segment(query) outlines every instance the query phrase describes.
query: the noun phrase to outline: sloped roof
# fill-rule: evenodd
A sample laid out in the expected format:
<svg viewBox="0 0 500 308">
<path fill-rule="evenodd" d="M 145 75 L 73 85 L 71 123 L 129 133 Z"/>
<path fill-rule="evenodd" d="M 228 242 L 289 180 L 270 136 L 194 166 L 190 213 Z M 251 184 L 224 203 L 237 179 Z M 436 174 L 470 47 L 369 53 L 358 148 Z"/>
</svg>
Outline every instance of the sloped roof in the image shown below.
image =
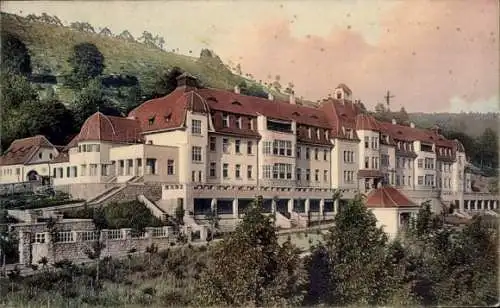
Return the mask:
<svg viewBox="0 0 500 308">
<path fill-rule="evenodd" d="M 58 156 L 53 160 L 52 159 L 51 163 L 62 163 L 69 162 L 69 156 L 68 152 L 64 151 L 66 152 L 60 152 Z"/>
<path fill-rule="evenodd" d="M 395 188 L 390 186 L 383 186 L 373 190 L 368 194 L 365 205 L 369 208 L 396 208 L 419 207 L 415 203 L 408 199 L 405 195 Z"/>
<path fill-rule="evenodd" d="M 357 115 L 356 116 L 356 130 L 368 130 L 380 132 L 380 127 L 378 122 L 373 116 L 366 114 L 361 113 Z"/>
<path fill-rule="evenodd" d="M 225 90 L 211 89 L 198 89 L 197 91 L 207 102 L 211 110 L 216 110 L 230 113 L 234 113 L 252 116 L 264 115 L 274 119 L 289 121 L 295 121 L 299 124 L 322 128 L 330 128 L 331 126 L 323 112 L 317 108 L 304 106 L 295 104 L 291 104 L 287 101 L 270 100 L 263 98 L 239 94 Z"/>
<path fill-rule="evenodd" d="M 55 148 L 55 146 L 47 140 L 45 136 L 41 135 L 36 135 L 36 136 L 20 139 L 14 140 L 9 147 L 5 152 L 0 158 L 0 165 L 7 165 L 24 164 L 28 162 L 31 158 L 39 149 L 44 147 L 51 148 Z"/>
<path fill-rule="evenodd" d="M 87 141 L 105 141 L 123 143 L 136 143 L 142 140 L 139 122 L 133 119 L 105 115 L 100 112 L 96 112 L 85 121 L 79 133 L 70 143 L 74 145 L 76 142 Z"/>
</svg>

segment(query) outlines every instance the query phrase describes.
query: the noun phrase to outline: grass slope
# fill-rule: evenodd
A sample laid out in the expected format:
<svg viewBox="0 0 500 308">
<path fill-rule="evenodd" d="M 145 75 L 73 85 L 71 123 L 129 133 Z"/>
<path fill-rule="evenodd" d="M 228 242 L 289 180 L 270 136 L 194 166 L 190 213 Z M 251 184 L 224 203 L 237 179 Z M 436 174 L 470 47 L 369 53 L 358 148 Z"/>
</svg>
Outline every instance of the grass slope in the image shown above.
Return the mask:
<svg viewBox="0 0 500 308">
<path fill-rule="evenodd" d="M 27 46 L 30 52 L 34 73 L 49 73 L 55 75 L 66 75 L 70 70 L 67 61 L 74 45 L 79 43 L 88 42 L 95 44 L 104 55 L 106 67 L 103 74 L 128 74 L 137 76 L 141 82 L 147 82 L 148 74 L 158 69 L 176 66 L 180 67 L 191 74 L 200 78 L 203 82 L 211 87 L 229 89 L 244 80 L 250 83 L 254 82 L 232 73 L 227 66 L 215 58 L 203 59 L 184 55 L 148 47 L 140 43 L 127 41 L 113 37 L 108 37 L 97 34 L 77 31 L 67 27 L 63 27 L 44 23 L 28 21 L 26 18 L 11 14 L 2 13 L 1 18 L 2 31 L 10 32 L 20 38 Z"/>
</svg>

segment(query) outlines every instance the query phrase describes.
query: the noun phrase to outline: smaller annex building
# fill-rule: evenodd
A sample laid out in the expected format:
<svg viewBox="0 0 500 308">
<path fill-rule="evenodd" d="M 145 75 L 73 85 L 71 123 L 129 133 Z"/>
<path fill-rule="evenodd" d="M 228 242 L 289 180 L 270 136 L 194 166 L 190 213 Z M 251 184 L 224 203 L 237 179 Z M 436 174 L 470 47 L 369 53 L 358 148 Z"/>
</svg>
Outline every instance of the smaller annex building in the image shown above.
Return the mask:
<svg viewBox="0 0 500 308">
<path fill-rule="evenodd" d="M 377 225 L 382 226 L 384 231 L 392 238 L 396 237 L 397 234 L 408 226 L 412 218 L 415 218 L 420 208 L 420 206 L 416 204 L 395 188 L 390 186 L 381 186 L 376 189 L 372 190 L 367 196 L 365 203 L 368 209 L 370 209 L 377 219 Z"/>
</svg>

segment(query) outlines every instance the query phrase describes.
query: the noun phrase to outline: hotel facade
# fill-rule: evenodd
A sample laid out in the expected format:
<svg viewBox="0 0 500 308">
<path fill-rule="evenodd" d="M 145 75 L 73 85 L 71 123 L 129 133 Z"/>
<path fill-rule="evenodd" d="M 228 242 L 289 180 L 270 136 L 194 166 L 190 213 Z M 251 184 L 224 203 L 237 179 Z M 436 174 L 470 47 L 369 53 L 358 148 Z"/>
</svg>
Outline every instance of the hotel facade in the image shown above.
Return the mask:
<svg viewBox="0 0 500 308">
<path fill-rule="evenodd" d="M 463 144 L 456 140 L 448 140 L 442 136 L 438 127 L 426 130 L 393 122 L 385 123 L 362 111 L 358 102 L 352 100 L 352 91 L 341 83 L 334 91 L 333 96 L 323 100 L 318 108 L 297 105 L 292 94 L 287 102 L 241 95 L 237 87 L 232 91 L 198 87 L 196 79 L 183 73 L 178 79 L 178 87 L 167 96 L 147 101 L 130 112 L 126 118 L 109 116 L 97 112 L 86 120 L 77 136 L 65 147 L 53 146 L 43 135 L 14 141 L 0 159 L 0 184 L 16 185 L 32 181 L 46 181 L 55 187 L 87 200 L 106 191 L 109 187 L 137 183 L 162 186 L 162 199 L 153 201 L 168 213 L 180 205 L 197 216 L 216 206 L 219 212 L 237 218 L 244 207 L 258 195 L 263 196 L 265 208 L 296 215 L 298 219 L 310 213 L 324 217 L 337 211 L 339 206 L 359 192 L 366 193 L 380 185 L 393 186 L 417 205 L 429 199 L 437 210 L 444 204 L 453 204 L 461 211 L 498 208 L 498 196 L 473 193 Z M 341 193 L 340 201 L 331 198 L 336 191 Z"/>
</svg>

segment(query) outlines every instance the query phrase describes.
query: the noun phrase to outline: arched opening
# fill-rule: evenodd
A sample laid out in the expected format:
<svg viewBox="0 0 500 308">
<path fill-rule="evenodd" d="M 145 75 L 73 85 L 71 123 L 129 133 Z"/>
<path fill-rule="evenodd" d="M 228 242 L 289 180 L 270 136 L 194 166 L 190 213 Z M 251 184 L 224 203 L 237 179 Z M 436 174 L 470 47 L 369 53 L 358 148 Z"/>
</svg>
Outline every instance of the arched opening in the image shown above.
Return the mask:
<svg viewBox="0 0 500 308">
<path fill-rule="evenodd" d="M 38 171 L 32 170 L 27 173 L 27 180 L 30 181 L 38 181 L 40 177 L 39 176 L 37 172 Z"/>
</svg>

